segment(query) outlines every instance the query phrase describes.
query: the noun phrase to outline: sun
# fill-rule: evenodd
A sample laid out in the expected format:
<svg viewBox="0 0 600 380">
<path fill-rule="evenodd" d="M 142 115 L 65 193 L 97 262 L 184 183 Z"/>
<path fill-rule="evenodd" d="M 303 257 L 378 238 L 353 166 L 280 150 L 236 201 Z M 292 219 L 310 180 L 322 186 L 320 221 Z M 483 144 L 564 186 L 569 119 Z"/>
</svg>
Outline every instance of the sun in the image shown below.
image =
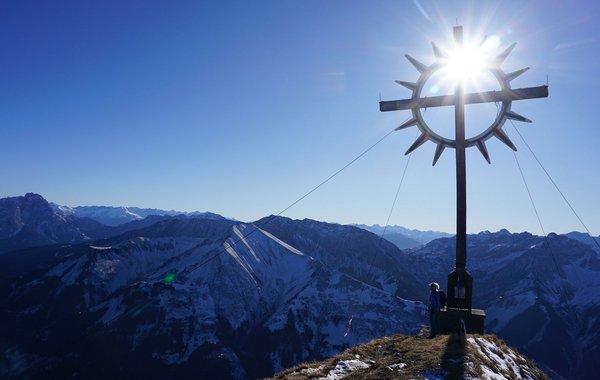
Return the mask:
<svg viewBox="0 0 600 380">
<path fill-rule="evenodd" d="M 463 82 L 468 79 L 476 78 L 482 75 L 487 66 L 486 57 L 481 50 L 471 46 L 464 46 L 452 50 L 446 59 L 443 60 L 444 69 L 443 70 L 444 74 L 449 76 L 453 80 L 459 82 Z"/>
<path fill-rule="evenodd" d="M 471 39 L 461 44 L 455 43 L 447 48 L 439 49 L 434 43 L 434 50 L 439 60 L 440 68 L 440 78 L 445 84 L 449 83 L 454 87 L 460 84 L 464 86 L 468 85 L 478 90 L 490 84 L 489 77 L 489 71 L 495 64 L 494 60 L 497 56 L 499 51 L 500 41 L 499 37 L 495 36 L 481 38 L 476 36 Z"/>
</svg>

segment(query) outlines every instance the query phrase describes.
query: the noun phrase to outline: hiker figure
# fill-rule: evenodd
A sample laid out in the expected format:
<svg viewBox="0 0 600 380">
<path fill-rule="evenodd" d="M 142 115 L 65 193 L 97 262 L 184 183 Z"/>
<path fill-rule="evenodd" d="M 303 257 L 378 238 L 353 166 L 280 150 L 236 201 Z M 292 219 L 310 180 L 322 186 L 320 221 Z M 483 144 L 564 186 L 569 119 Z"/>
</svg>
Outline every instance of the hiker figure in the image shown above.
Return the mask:
<svg viewBox="0 0 600 380">
<path fill-rule="evenodd" d="M 429 305 L 430 328 L 431 327 L 429 338 L 432 338 L 440 332 L 439 311 L 441 307 L 440 299 L 440 295 L 438 291 L 439 286 L 435 281 L 429 284 L 430 288 Z"/>
</svg>

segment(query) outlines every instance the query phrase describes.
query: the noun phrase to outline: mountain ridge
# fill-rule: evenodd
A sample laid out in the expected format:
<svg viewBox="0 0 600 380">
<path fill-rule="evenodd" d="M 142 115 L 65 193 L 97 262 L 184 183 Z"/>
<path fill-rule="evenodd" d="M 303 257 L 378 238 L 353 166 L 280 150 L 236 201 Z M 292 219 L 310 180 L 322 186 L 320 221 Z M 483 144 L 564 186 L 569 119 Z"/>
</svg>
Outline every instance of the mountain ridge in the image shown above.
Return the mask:
<svg viewBox="0 0 600 380">
<path fill-rule="evenodd" d="M 74 216 L 80 218 L 88 218 L 109 226 L 115 227 L 129 222 L 142 220 L 150 216 L 186 216 L 201 217 L 207 219 L 226 219 L 222 216 L 211 212 L 198 212 L 200 211 L 187 212 L 171 210 L 166 210 L 151 208 L 145 208 L 122 206 L 77 206 L 73 207 L 58 205 L 54 203 L 50 203 L 51 207 L 57 212 L 65 216 Z"/>
<path fill-rule="evenodd" d="M 174 373 L 183 375 L 207 371 L 200 363 L 214 367 L 207 375 L 236 378 L 268 376 L 295 363 L 327 357 L 378 336 L 398 333 L 415 334 L 426 319 L 427 283 L 436 280 L 445 288 L 445 276 L 453 265 L 454 237 L 439 238 L 418 249 L 402 250 L 369 231 L 352 226 L 271 216 L 249 223 L 188 217 L 152 216 L 117 227 L 104 226 L 117 234 L 94 239 L 62 242 L 0 254 L 0 297 L 3 301 L 1 335 L 18 359 L 32 366 L 28 374 L 35 374 L 35 366 L 26 358 L 39 357 L 56 371 L 85 371 L 80 364 L 88 359 L 93 368 L 127 368 L 131 376 Z M 468 236 L 468 267 L 474 278 L 474 306 L 487 310 L 486 328 L 567 378 L 584 378 L 600 370 L 593 357 L 599 353 L 600 316 L 600 260 L 591 240 L 584 243 L 564 235 L 549 234 L 546 238 L 526 233 L 511 233 L 505 229 L 495 232 L 485 231 Z M 146 370 L 127 367 L 130 358 L 148 363 Z M 101 350 L 112 350 L 106 343 L 111 341 L 120 348 L 109 356 Z M 42 207 L 42 215 L 48 216 L 47 208 Z"/>
</svg>

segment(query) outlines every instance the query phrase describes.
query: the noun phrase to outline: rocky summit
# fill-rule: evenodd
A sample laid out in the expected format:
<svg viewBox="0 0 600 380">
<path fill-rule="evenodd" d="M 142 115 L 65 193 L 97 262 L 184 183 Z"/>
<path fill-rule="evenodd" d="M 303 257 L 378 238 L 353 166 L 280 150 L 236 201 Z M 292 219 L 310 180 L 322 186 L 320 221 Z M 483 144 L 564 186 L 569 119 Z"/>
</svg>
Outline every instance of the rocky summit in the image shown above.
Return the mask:
<svg viewBox="0 0 600 380">
<path fill-rule="evenodd" d="M 422 334 L 418 336 L 396 335 L 375 340 L 346 350 L 342 353 L 326 360 L 310 363 L 304 363 L 277 374 L 272 380 L 294 380 L 323 379 L 327 380 L 350 379 L 354 380 L 365 379 L 411 379 L 439 380 L 479 379 L 490 380 L 503 379 L 548 380 L 548 376 L 526 357 L 494 335 L 444 335 L 429 339 Z"/>
</svg>

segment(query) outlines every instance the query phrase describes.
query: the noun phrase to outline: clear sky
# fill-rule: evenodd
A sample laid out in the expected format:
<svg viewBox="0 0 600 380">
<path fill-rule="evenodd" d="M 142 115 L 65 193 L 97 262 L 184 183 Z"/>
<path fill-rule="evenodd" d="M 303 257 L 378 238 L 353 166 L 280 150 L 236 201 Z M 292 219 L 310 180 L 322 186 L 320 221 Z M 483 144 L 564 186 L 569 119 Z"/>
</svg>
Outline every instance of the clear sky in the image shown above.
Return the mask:
<svg viewBox="0 0 600 380">
<path fill-rule="evenodd" d="M 434 61 L 430 42 L 446 43 L 456 22 L 464 26 L 466 35 L 483 34 L 498 37 L 503 46 L 519 43 L 502 68 L 509 72 L 529 65 L 531 69 L 512 83 L 514 87 L 542 86 L 549 77 L 550 98 L 513 102 L 513 110 L 533 120 L 533 124 L 514 123 L 594 234 L 600 234 L 600 200 L 598 100 L 600 77 L 600 3 L 593 1 L 298 1 L 1 1 L 0 5 L 0 197 L 36 192 L 51 201 L 66 205 L 119 205 L 184 210 L 211 211 L 246 221 L 279 212 L 409 117 L 409 111 L 379 113 L 379 93 L 384 100 L 407 98 L 411 93 L 393 80 L 416 81 L 418 73 L 403 56 L 406 52 L 428 64 Z M 396 132 L 327 184 L 283 215 L 343 223 L 385 224 L 416 128 Z M 541 233 L 511 150 L 494 139 L 487 144 L 493 164 L 489 166 L 474 147 L 467 151 L 469 232 L 501 229 Z M 447 150 L 434 168 L 431 164 L 435 145 L 429 142 L 414 152 L 390 223 L 413 228 L 454 232 L 455 214 L 454 150 Z M 514 131 L 510 123 L 505 127 L 518 149 L 517 153 L 547 233 L 583 229 Z M 452 109 L 427 111 L 426 118 L 434 126 L 453 125 Z M 488 112 L 492 121 L 494 111 L 481 105 L 476 112 L 467 107 L 467 135 L 483 125 L 475 115 Z"/>
</svg>

